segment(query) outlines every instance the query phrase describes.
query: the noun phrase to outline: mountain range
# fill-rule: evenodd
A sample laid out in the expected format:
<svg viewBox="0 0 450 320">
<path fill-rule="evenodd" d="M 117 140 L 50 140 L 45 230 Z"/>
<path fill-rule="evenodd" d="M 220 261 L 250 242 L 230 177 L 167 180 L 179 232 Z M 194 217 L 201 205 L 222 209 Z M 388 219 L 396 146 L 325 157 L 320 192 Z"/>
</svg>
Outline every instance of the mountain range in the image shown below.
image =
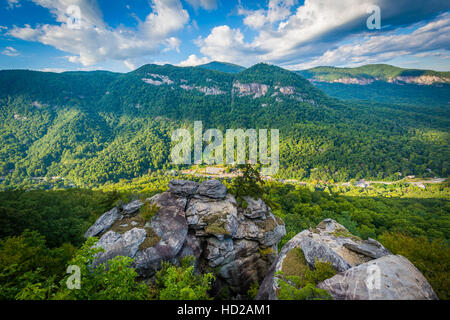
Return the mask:
<svg viewBox="0 0 450 320">
<path fill-rule="evenodd" d="M 358 69 L 314 69 L 302 72 L 292 72 L 269 64 L 260 64 L 247 68 L 225 63 L 215 62 L 198 67 L 178 67 L 170 65 L 146 65 L 132 72 L 124 74 L 101 71 L 52 73 L 22 70 L 0 70 L 0 142 L 0 177 L 1 189 L 22 186 L 38 181 L 63 178 L 78 186 L 89 187 L 139 176 L 149 172 L 174 168 L 170 163 L 171 133 L 175 128 L 185 127 L 191 129 L 195 120 L 202 120 L 205 128 L 275 128 L 280 129 L 280 177 L 304 179 L 344 181 L 361 178 L 393 179 L 410 174 L 421 176 L 446 176 L 448 172 L 449 84 L 445 82 L 428 84 L 400 83 L 389 79 L 409 76 L 447 78 L 448 73 L 428 72 L 421 74 L 393 68 L 370 66 Z M 372 94 L 352 94 L 379 84 L 394 87 L 392 95 L 380 93 L 385 99 L 378 99 Z M 375 80 L 367 85 L 332 82 L 345 76 Z M 414 87 L 415 95 L 400 99 L 393 95 L 406 87 Z M 436 90 L 443 95 L 417 94 L 420 90 Z"/>
</svg>

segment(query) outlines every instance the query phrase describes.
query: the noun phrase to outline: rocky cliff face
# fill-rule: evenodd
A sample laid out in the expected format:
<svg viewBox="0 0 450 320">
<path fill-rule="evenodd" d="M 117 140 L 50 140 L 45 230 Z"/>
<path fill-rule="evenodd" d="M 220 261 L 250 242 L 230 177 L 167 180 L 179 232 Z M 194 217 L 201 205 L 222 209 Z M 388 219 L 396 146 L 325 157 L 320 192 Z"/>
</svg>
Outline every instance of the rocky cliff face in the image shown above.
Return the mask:
<svg viewBox="0 0 450 320">
<path fill-rule="evenodd" d="M 86 237 L 97 236 L 101 239 L 97 244 L 106 250 L 99 254 L 95 264 L 104 262 L 118 255 L 134 257 L 134 267 L 142 277 L 151 278 L 160 268 L 162 260 L 177 264 L 179 259 L 188 255 L 196 257 L 196 266 L 200 272 L 214 272 L 218 280 L 214 289 L 217 295 L 226 285 L 234 296 L 245 294 L 252 283 L 262 281 L 276 257 L 278 243 L 286 233 L 283 221 L 275 217 L 268 206 L 261 199 L 243 198 L 246 202 L 245 208 L 240 206 L 224 185 L 215 179 L 200 184 L 191 181 L 175 180 L 169 184 L 169 190 L 144 201 L 137 200 L 103 214 L 86 233 Z M 146 221 L 141 209 L 144 205 L 148 208 L 156 208 L 154 216 Z"/>
<path fill-rule="evenodd" d="M 372 239 L 362 240 L 354 236 L 344 227 L 333 220 L 325 219 L 315 229 L 302 231 L 293 238 L 284 246 L 260 287 L 257 299 L 277 299 L 278 289 L 278 271 L 283 271 L 284 260 L 293 249 L 298 248 L 302 250 L 309 268 L 314 268 L 316 260 L 330 263 L 339 274 L 318 284 L 318 288 L 326 290 L 336 299 L 357 300 L 414 300 L 437 299 L 435 292 L 421 273 L 405 257 L 393 255 L 378 242 Z"/>
</svg>

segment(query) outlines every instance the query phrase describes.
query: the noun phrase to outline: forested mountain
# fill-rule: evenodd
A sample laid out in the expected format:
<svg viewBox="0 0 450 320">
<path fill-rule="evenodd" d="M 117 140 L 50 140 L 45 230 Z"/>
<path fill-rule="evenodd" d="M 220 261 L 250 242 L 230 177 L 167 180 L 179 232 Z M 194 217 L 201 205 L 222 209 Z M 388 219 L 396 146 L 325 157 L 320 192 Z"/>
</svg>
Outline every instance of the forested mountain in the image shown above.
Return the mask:
<svg viewBox="0 0 450 320">
<path fill-rule="evenodd" d="M 429 70 L 407 69 L 400 68 L 389 65 L 367 65 L 355 68 L 318 67 L 302 71 L 297 72 L 307 78 L 316 86 L 329 95 L 340 99 L 353 100 L 361 100 L 393 104 L 404 104 L 412 106 L 417 105 L 431 107 L 447 107 L 450 100 L 450 72 L 440 72 Z"/>
<path fill-rule="evenodd" d="M 198 66 L 198 68 L 202 68 L 205 69 L 218 71 L 227 73 L 231 73 L 235 74 L 245 70 L 246 68 L 241 66 L 229 63 L 223 62 L 214 61 L 209 63 Z"/>
<path fill-rule="evenodd" d="M 418 176 L 447 176 L 449 164 L 448 136 L 449 120 L 447 108 L 440 106 L 419 107 L 391 104 L 344 102 L 328 96 L 299 74 L 266 64 L 259 64 L 238 73 L 224 72 L 197 67 L 182 68 L 169 65 L 147 65 L 127 74 L 104 72 L 68 72 L 59 74 L 20 70 L 0 71 L 0 181 L 2 188 L 15 187 L 45 178 L 49 180 L 62 177 L 78 186 L 92 186 L 140 176 L 150 171 L 170 168 L 171 131 L 180 127 L 192 128 L 194 120 L 202 120 L 206 128 L 265 128 L 280 129 L 280 145 L 281 168 L 278 176 L 306 179 L 345 181 L 356 178 L 396 179 L 401 175 L 414 174 Z"/>
</svg>

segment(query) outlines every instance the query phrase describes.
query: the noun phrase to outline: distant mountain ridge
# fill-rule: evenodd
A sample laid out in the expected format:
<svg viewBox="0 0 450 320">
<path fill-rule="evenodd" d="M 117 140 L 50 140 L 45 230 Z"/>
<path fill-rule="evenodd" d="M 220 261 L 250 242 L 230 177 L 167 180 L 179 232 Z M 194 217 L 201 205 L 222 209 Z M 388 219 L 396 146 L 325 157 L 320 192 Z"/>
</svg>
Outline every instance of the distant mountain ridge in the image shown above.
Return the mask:
<svg viewBox="0 0 450 320">
<path fill-rule="evenodd" d="M 403 84 L 433 85 L 438 84 L 450 83 L 450 72 L 442 72 L 430 70 L 406 69 L 384 64 L 376 64 L 372 65 L 367 65 L 355 68 L 320 67 L 319 67 L 297 72 L 314 82 L 320 82 L 367 85 L 377 81 L 385 81 L 390 83 Z"/>
<path fill-rule="evenodd" d="M 235 64 L 223 62 L 214 61 L 209 63 L 198 66 L 196 67 L 200 68 L 217 71 L 228 73 L 232 73 L 235 74 L 244 71 L 246 68 Z"/>
<path fill-rule="evenodd" d="M 447 107 L 450 101 L 450 72 L 442 72 L 430 70 L 407 69 L 395 67 L 390 65 L 379 64 L 377 65 L 367 65 L 355 68 L 318 67 L 306 70 L 296 72 L 305 77 L 313 84 L 327 94 L 333 97 L 340 99 L 358 101 L 366 101 L 392 104 L 392 103 L 405 105 L 436 106 Z"/>
</svg>

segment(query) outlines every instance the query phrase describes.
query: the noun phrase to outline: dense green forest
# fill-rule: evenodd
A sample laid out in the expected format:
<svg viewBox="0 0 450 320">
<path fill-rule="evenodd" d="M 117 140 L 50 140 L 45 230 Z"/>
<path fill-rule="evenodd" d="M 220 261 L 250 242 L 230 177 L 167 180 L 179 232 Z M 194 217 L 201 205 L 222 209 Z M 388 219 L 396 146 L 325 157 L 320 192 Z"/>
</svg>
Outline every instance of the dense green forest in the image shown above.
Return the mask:
<svg viewBox="0 0 450 320">
<path fill-rule="evenodd" d="M 448 105 L 450 97 L 450 73 L 428 70 L 406 69 L 380 64 L 382 65 L 367 65 L 355 68 L 318 67 L 297 72 L 311 81 L 318 88 L 332 97 L 352 101 L 365 101 L 362 103 L 371 103 L 376 102 L 388 105 L 398 105 L 409 108 L 414 107 L 417 112 L 432 110 L 448 118 Z M 339 83 L 346 80 L 348 83 Z M 358 85 L 352 82 L 359 82 Z"/>
<path fill-rule="evenodd" d="M 396 77 L 407 77 L 430 76 L 436 76 L 445 79 L 450 79 L 450 72 L 442 72 L 430 70 L 410 69 L 406 69 L 384 64 L 374 64 L 370 65 L 366 65 L 354 68 L 323 67 L 317 67 L 307 70 L 299 72 L 309 78 L 314 77 L 320 78 L 321 80 L 328 81 L 336 80 L 345 76 L 350 77 L 356 77 L 370 79 L 376 79 L 385 81 L 389 81 Z"/>
<path fill-rule="evenodd" d="M 91 283 L 76 295 L 65 287 L 67 265 L 75 262 L 80 265 L 88 265 L 95 253 L 90 248 L 94 240 L 90 240 L 83 246 L 83 234 L 97 217 L 115 205 L 137 198 L 147 197 L 166 190 L 170 177 L 153 174 L 130 181 L 125 180 L 115 184 L 110 184 L 95 191 L 74 189 L 55 191 L 8 191 L 0 193 L 0 217 L 1 221 L 0 238 L 0 291 L 3 299 L 125 299 L 183 298 L 175 295 L 180 286 L 189 288 L 185 294 L 193 298 L 204 299 L 212 278 L 200 278 L 192 273 L 191 264 L 175 267 L 169 265 L 163 268 L 158 287 L 149 289 L 141 286 L 132 272 L 124 274 L 120 266 L 130 265 L 131 261 L 119 258 L 115 263 L 115 274 L 101 268 L 94 274 L 83 273 Z M 316 225 L 325 218 L 333 218 L 346 227 L 354 234 L 363 238 L 371 237 L 379 240 L 393 252 L 406 256 L 422 271 L 442 299 L 447 299 L 450 286 L 448 275 L 450 260 L 450 214 L 449 189 L 448 184 L 437 185 L 425 191 L 404 186 L 402 194 L 384 186 L 374 186 L 362 193 L 358 187 L 332 187 L 321 190 L 311 186 L 296 186 L 270 182 L 262 186 L 265 199 L 272 204 L 274 213 L 285 221 L 288 235 L 280 242 L 280 247 L 300 231 Z M 170 283 L 170 272 L 186 280 L 175 289 Z M 224 183 L 233 191 L 233 181 Z M 106 280 L 113 285 L 104 286 Z"/>
<path fill-rule="evenodd" d="M 346 102 L 329 97 L 298 74 L 274 66 L 260 64 L 235 74 L 199 68 L 147 65 L 127 74 L 103 72 L 68 72 L 59 74 L 16 70 L 0 72 L 0 189 L 28 187 L 38 184 L 51 188 L 65 186 L 92 187 L 140 176 L 149 172 L 170 169 L 171 132 L 176 128 L 184 127 L 192 129 L 194 120 L 202 120 L 205 128 L 217 128 L 223 130 L 230 128 L 276 128 L 280 130 L 280 154 L 281 168 L 277 177 L 306 180 L 341 181 L 363 178 L 382 180 L 396 180 L 408 174 L 423 177 L 448 177 L 449 165 L 448 131 L 449 121 L 447 108 L 440 106 L 426 106 L 389 103 L 363 102 Z M 241 94 L 235 86 L 237 82 L 244 84 L 254 83 L 268 85 L 267 93 L 258 97 L 254 93 Z M 289 88 L 293 93 L 281 94 L 279 87 Z"/>
</svg>

